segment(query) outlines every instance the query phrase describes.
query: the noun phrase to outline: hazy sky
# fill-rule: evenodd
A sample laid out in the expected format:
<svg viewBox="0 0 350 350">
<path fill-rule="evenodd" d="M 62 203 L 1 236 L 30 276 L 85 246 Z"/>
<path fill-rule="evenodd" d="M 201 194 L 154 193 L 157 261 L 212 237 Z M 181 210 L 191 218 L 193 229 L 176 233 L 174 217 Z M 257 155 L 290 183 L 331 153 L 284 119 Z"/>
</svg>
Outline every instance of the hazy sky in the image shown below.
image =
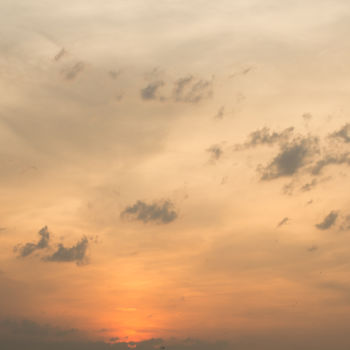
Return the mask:
<svg viewBox="0 0 350 350">
<path fill-rule="evenodd" d="M 260 350 L 344 350 L 350 347 L 350 118 L 350 43 L 350 4 L 348 0 L 48 0 L 0 0 L 0 165 L 0 348 L 11 349 L 117 349 Z"/>
</svg>

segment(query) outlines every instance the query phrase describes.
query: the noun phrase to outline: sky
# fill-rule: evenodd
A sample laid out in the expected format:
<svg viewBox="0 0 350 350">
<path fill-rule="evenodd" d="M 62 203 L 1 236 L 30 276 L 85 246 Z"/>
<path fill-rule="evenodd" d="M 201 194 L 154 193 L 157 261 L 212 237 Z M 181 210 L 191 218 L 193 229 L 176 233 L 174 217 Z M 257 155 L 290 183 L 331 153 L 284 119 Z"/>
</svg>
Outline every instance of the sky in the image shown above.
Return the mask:
<svg viewBox="0 0 350 350">
<path fill-rule="evenodd" d="M 348 0 L 103 0 L 0 0 L 0 167 L 0 347 L 6 350 L 86 350 L 167 350 L 311 350 L 350 349 L 350 203 L 348 194 L 350 169 L 350 64 L 350 4 Z"/>
</svg>

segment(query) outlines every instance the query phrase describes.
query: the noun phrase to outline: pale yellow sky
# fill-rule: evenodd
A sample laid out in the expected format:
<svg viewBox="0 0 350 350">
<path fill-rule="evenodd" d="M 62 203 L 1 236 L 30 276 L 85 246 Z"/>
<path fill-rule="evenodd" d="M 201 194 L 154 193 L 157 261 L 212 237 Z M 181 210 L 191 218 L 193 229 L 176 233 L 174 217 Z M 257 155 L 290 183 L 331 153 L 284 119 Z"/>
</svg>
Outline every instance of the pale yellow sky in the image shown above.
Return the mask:
<svg viewBox="0 0 350 350">
<path fill-rule="evenodd" d="M 6 348 L 16 337 L 19 349 L 59 341 L 100 341 L 115 343 L 115 348 L 133 346 L 149 349 L 161 347 L 146 340 L 158 337 L 175 349 L 220 348 L 212 343 L 223 340 L 229 349 L 290 349 L 345 349 L 349 347 L 350 284 L 349 280 L 350 206 L 348 196 L 350 155 L 349 92 L 349 2 L 344 0 L 298 1 L 255 0 L 243 1 L 139 1 L 38 1 L 2 0 L 0 4 L 2 31 L 0 38 L 0 165 L 0 340 Z M 188 337 L 204 341 L 200 344 L 183 341 Z"/>
</svg>

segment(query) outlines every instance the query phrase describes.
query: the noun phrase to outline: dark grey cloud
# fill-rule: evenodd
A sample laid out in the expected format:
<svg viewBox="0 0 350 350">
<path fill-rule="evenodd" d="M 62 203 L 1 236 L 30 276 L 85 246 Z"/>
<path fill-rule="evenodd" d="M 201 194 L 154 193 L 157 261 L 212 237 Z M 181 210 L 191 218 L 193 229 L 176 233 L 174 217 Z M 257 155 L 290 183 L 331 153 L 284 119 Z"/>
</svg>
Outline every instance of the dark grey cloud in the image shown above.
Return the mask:
<svg viewBox="0 0 350 350">
<path fill-rule="evenodd" d="M 312 167 L 311 172 L 313 175 L 317 175 L 321 174 L 324 168 L 329 166 L 332 165 L 339 165 L 343 164 L 350 165 L 350 154 L 349 152 L 337 155 L 328 155 L 316 162 L 316 164 Z"/>
<path fill-rule="evenodd" d="M 255 131 L 249 134 L 247 141 L 244 143 L 235 145 L 235 149 L 237 151 L 256 147 L 262 145 L 273 145 L 277 143 L 282 143 L 287 142 L 292 135 L 295 128 L 291 127 L 287 128 L 279 132 L 271 131 L 269 128 L 265 127 Z"/>
<path fill-rule="evenodd" d="M 330 137 L 339 139 L 346 143 L 350 143 L 350 123 L 347 123 L 339 130 L 331 134 Z"/>
<path fill-rule="evenodd" d="M 8 333 L 16 336 L 17 337 L 47 337 L 51 336 L 56 337 L 65 337 L 78 332 L 78 329 L 72 328 L 66 329 L 54 326 L 47 324 L 42 325 L 35 322 L 27 319 L 21 320 L 6 319 L 1 321 L 0 322 L 0 327 Z"/>
<path fill-rule="evenodd" d="M 338 213 L 337 211 L 331 211 L 323 220 L 321 223 L 314 225 L 320 230 L 326 230 L 330 228 L 335 224 L 339 214 Z"/>
<path fill-rule="evenodd" d="M 26 244 L 22 246 L 20 245 L 15 247 L 15 251 L 19 251 L 19 257 L 23 257 L 22 258 L 26 257 L 30 255 L 34 252 L 38 250 L 42 250 L 43 249 L 48 248 L 49 244 L 50 237 L 50 233 L 48 230 L 47 226 L 44 226 L 38 233 L 41 238 L 40 239 L 37 243 L 26 243 Z"/>
<path fill-rule="evenodd" d="M 145 100 L 153 100 L 157 98 L 157 93 L 160 87 L 164 86 L 166 84 L 161 80 L 150 83 L 145 88 L 141 89 L 141 97 Z"/>
<path fill-rule="evenodd" d="M 76 245 L 66 248 L 63 244 L 59 244 L 57 249 L 52 255 L 48 256 L 43 259 L 44 261 L 55 262 L 76 262 L 77 265 L 82 265 L 87 263 L 87 252 L 89 244 L 89 241 L 87 237 L 83 237 Z"/>
<path fill-rule="evenodd" d="M 274 159 L 266 166 L 258 169 L 261 173 L 261 180 L 272 180 L 281 177 L 286 177 L 295 175 L 300 169 L 311 162 L 312 162 L 314 155 L 319 153 L 318 143 L 318 139 L 310 137 L 311 138 L 305 137 L 307 138 L 296 139 L 280 146 L 280 151 Z"/>
<path fill-rule="evenodd" d="M 162 202 L 156 203 L 148 204 L 140 200 L 138 200 L 134 205 L 126 207 L 121 214 L 122 217 L 128 217 L 135 220 L 141 221 L 145 223 L 151 222 L 155 222 L 163 224 L 169 223 L 175 220 L 178 216 L 175 210 L 172 202 L 168 200 Z"/>
<path fill-rule="evenodd" d="M 198 79 L 193 76 L 189 76 L 178 79 L 175 84 L 173 92 L 173 97 L 176 102 L 193 103 L 197 103 L 202 100 L 207 99 L 211 97 L 213 93 L 213 81 Z"/>
<path fill-rule="evenodd" d="M 207 152 L 209 152 L 211 156 L 211 159 L 215 161 L 215 160 L 219 160 L 223 153 L 223 150 L 221 146 L 219 145 L 213 145 L 207 149 Z"/>
<path fill-rule="evenodd" d="M 76 63 L 71 67 L 69 68 L 64 71 L 64 75 L 65 79 L 69 80 L 73 80 L 84 70 L 85 66 L 85 64 L 81 61 L 80 61 Z"/>
<path fill-rule="evenodd" d="M 277 225 L 277 229 L 278 228 L 282 226 L 287 224 L 290 219 L 287 217 L 283 218 Z"/>
</svg>

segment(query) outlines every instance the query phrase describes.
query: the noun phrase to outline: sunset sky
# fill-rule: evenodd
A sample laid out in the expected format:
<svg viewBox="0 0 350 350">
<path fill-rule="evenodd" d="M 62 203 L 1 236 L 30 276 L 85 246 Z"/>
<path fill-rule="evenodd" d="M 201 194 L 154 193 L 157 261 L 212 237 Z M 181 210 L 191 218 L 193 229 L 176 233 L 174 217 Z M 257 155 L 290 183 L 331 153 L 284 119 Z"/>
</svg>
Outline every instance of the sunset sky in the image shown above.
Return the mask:
<svg viewBox="0 0 350 350">
<path fill-rule="evenodd" d="M 124 350 L 136 348 L 142 350 L 346 350 L 350 348 L 350 47 L 350 0 L 0 0 L 0 165 L 0 348 L 6 350 Z"/>
</svg>

